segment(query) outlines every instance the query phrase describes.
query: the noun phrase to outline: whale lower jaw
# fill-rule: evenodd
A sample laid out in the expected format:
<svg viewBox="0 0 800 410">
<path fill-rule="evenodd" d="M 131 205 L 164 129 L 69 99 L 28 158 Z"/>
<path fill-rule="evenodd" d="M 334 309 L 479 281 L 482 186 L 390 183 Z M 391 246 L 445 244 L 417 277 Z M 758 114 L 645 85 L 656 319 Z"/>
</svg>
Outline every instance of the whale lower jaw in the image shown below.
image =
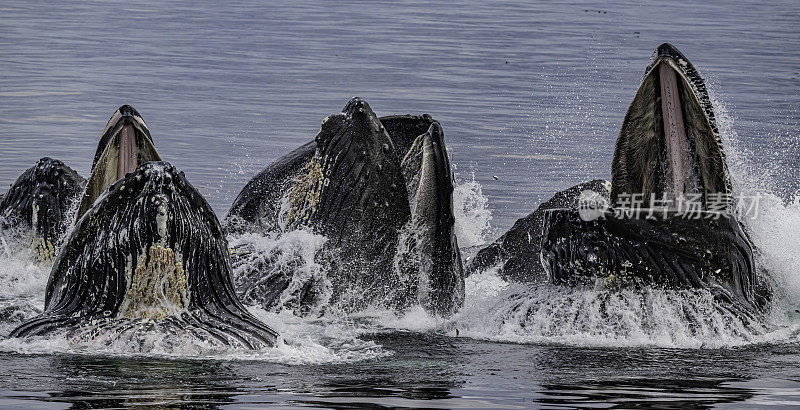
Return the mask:
<svg viewBox="0 0 800 410">
<path fill-rule="evenodd" d="M 617 204 L 621 195 L 642 194 L 645 199 L 655 198 L 671 200 L 693 195 L 701 196 L 704 208 L 709 203 L 706 193 L 730 193 L 730 184 L 722 147 L 711 104 L 703 81 L 689 61 L 671 45 L 663 44 L 655 53 L 624 119 L 616 145 L 612 166 L 612 203 Z"/>
<path fill-rule="evenodd" d="M 419 263 L 418 269 L 421 274 L 418 299 L 427 310 L 437 314 L 448 315 L 454 313 L 464 302 L 464 275 L 460 252 L 454 229 L 453 195 L 454 183 L 444 141 L 444 134 L 439 123 L 432 120 L 428 129 L 414 140 L 404 157 L 401 166 L 408 190 L 411 209 L 411 238 Z"/>
<path fill-rule="evenodd" d="M 91 173 L 76 216 L 79 219 L 94 202 L 109 186 L 133 171 L 140 165 L 149 162 L 162 160 L 156 149 L 147 127 L 132 107 L 123 106 L 115 113 L 101 138 L 93 163 Z M 126 112 L 125 116 L 121 114 L 121 110 Z M 125 111 L 126 107 L 134 112 Z"/>
<path fill-rule="evenodd" d="M 734 216 L 727 214 L 703 214 L 701 219 L 689 219 L 674 215 L 663 218 L 646 218 L 644 214 L 628 218 L 616 216 L 608 210 L 602 217 L 588 221 L 581 218 L 580 211 L 575 209 L 553 209 L 546 212 L 544 220 L 541 259 L 550 281 L 555 284 L 572 285 L 601 285 L 611 288 L 654 286 L 675 289 L 709 289 L 718 301 L 735 310 L 746 312 L 759 312 L 764 306 L 769 296 L 758 279 L 752 254 L 753 246 Z"/>
<path fill-rule="evenodd" d="M 227 243 L 212 209 L 197 191 L 167 162 L 151 162 L 140 166 L 132 173 L 112 185 L 79 220 L 64 245 L 54 265 L 46 290 L 45 313 L 13 330 L 12 337 L 44 335 L 61 332 L 73 335 L 95 335 L 99 332 L 133 332 L 146 323 L 164 323 L 214 343 L 249 348 L 272 346 L 277 342 L 277 333 L 248 313 L 238 300 L 233 289 Z"/>
</svg>

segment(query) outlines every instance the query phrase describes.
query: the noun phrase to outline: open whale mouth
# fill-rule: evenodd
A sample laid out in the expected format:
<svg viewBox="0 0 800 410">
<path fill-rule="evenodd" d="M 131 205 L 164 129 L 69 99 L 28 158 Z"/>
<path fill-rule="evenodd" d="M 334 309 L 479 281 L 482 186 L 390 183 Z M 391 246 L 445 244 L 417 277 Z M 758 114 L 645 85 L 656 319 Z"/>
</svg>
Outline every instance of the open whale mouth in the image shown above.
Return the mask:
<svg viewBox="0 0 800 410">
<path fill-rule="evenodd" d="M 78 222 L 66 241 L 55 263 L 46 288 L 44 313 L 23 324 L 11 333 L 12 337 L 44 335 L 62 331 L 77 337 L 104 332 L 127 334 L 135 333 L 146 323 L 159 323 L 162 328 L 185 332 L 200 339 L 246 348 L 259 348 L 276 344 L 277 333 L 248 313 L 238 300 L 233 289 L 227 243 L 213 210 L 182 174 L 166 162 L 150 162 L 140 166 L 105 191 Z"/>
<path fill-rule="evenodd" d="M 674 46 L 664 43 L 653 53 L 644 78 L 626 115 L 617 144 L 612 165 L 612 203 L 619 204 L 620 195 L 641 194 L 645 202 L 655 197 L 673 204 L 682 198 L 698 197 L 705 210 L 709 204 L 709 193 L 727 194 L 731 191 L 720 138 L 713 111 L 704 82 L 693 66 Z"/>
<path fill-rule="evenodd" d="M 418 253 L 422 271 L 427 274 L 422 285 L 429 290 L 428 294 L 421 295 L 421 301 L 428 310 L 441 314 L 449 314 L 462 305 L 464 297 L 463 268 L 457 240 L 454 230 L 453 192 L 454 181 L 444 142 L 444 134 L 440 124 L 427 115 L 412 123 L 429 122 L 429 128 L 414 139 L 404 157 L 401 165 L 408 190 L 414 230 L 415 247 Z"/>
<path fill-rule="evenodd" d="M 132 107 L 128 105 L 122 105 L 112 116 L 103 132 L 94 157 L 91 173 L 76 217 L 80 218 L 102 192 L 112 184 L 134 170 L 140 165 L 148 162 L 161 160 L 160 156 L 153 145 L 153 141 L 148 128 L 138 112 Z"/>
</svg>

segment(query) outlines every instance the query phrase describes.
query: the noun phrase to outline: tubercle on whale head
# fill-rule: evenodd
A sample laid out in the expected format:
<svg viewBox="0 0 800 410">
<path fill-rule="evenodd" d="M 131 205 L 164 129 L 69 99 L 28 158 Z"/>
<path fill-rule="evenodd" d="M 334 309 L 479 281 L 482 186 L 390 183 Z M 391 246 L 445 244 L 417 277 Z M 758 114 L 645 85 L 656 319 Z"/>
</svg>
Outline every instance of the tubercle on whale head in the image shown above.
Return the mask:
<svg viewBox="0 0 800 410">
<path fill-rule="evenodd" d="M 369 105 L 362 97 L 354 96 L 348 101 L 342 110 L 342 113 L 347 115 L 351 117 L 360 113 L 365 113 L 366 110 L 372 111 Z"/>
<path fill-rule="evenodd" d="M 152 142 L 152 137 L 146 124 L 137 110 L 131 106 L 126 104 L 119 107 L 112 115 L 102 133 L 94 158 L 92 167 L 94 168 L 100 157 L 115 134 L 119 133 L 120 128 L 129 125 L 134 127 L 141 131 L 144 136 Z"/>
<path fill-rule="evenodd" d="M 385 152 L 394 149 L 391 139 L 383 126 L 368 103 L 362 97 L 352 97 L 343 108 L 340 114 L 337 114 L 326 117 L 321 124 L 321 130 L 315 138 L 315 140 L 320 148 L 324 149 L 341 137 L 341 131 L 345 127 L 344 122 L 355 129 L 351 136 L 359 139 L 360 143 L 368 145 L 375 145 L 369 142 L 384 144 L 388 144 L 388 148 L 382 145 L 378 146 Z M 367 140 L 364 137 L 376 139 L 375 141 Z"/>
</svg>

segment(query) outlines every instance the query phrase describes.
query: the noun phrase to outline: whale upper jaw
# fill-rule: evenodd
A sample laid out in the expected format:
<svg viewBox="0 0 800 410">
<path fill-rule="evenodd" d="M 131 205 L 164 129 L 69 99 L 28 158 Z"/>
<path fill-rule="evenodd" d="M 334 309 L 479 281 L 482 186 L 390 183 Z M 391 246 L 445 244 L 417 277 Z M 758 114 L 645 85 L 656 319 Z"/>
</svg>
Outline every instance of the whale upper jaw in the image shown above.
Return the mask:
<svg viewBox="0 0 800 410">
<path fill-rule="evenodd" d="M 174 167 L 164 162 L 150 162 L 140 166 L 106 190 L 79 220 L 59 253 L 46 287 L 44 313 L 12 331 L 11 337 L 43 335 L 61 331 L 79 336 L 88 331 L 135 332 L 141 323 L 168 323 L 170 328 L 213 342 L 247 348 L 258 348 L 275 345 L 278 334 L 248 313 L 238 300 L 233 289 L 227 243 L 214 212 L 205 200 Z"/>
<path fill-rule="evenodd" d="M 664 43 L 652 55 L 642 82 L 629 108 L 620 131 L 612 164 L 612 203 L 618 203 L 620 195 L 641 194 L 645 201 L 649 201 L 651 197 L 670 200 L 696 195 L 700 197 L 704 208 L 708 206 L 708 193 L 729 194 L 730 184 L 721 141 L 713 110 L 704 81 L 690 62 L 674 46 Z"/>
<path fill-rule="evenodd" d="M 148 128 L 142 117 L 135 108 L 129 105 L 123 105 L 114 112 L 103 131 L 95 154 L 92 167 L 94 168 L 103 153 L 116 135 L 120 133 L 126 126 L 130 126 L 140 133 L 152 143 L 152 138 Z"/>
<path fill-rule="evenodd" d="M 77 213 L 75 218 L 80 218 L 103 191 L 115 182 L 134 170 L 140 165 L 152 161 L 161 161 L 161 158 L 154 146 L 150 132 L 142 118 L 134 108 L 128 105 L 123 105 L 112 116 L 103 132 L 96 151 L 90 176 Z"/>
</svg>

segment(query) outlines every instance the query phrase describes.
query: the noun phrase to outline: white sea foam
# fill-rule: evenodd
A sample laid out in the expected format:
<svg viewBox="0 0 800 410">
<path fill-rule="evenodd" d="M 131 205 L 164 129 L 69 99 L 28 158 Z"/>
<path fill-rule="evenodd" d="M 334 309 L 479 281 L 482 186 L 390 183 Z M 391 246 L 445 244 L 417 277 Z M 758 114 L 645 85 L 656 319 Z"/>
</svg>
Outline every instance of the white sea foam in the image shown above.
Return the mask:
<svg viewBox="0 0 800 410">
<path fill-rule="evenodd" d="M 250 307 L 250 312 L 281 334 L 276 347 L 253 350 L 236 349 L 211 340 L 200 339 L 189 333 L 158 328 L 124 330 L 103 328 L 95 329 L 89 326 L 79 335 L 52 334 L 46 337 L 14 338 L 0 340 L 0 351 L 27 354 L 43 354 L 62 353 L 129 357 L 133 356 L 229 360 L 249 360 L 296 364 L 343 363 L 374 359 L 392 354 L 374 341 L 360 339 L 361 329 L 346 320 L 325 322 L 297 317 L 288 312 L 279 314 L 267 312 L 260 308 Z"/>
<path fill-rule="evenodd" d="M 275 347 L 256 350 L 233 349 L 188 335 L 171 332 L 150 331 L 121 334 L 113 332 L 107 333 L 100 332 L 93 337 L 74 338 L 56 334 L 45 338 L 39 337 L 0 340 L 0 352 L 9 352 L 27 354 L 45 354 L 60 353 L 130 357 L 163 357 L 168 358 L 265 361 L 292 364 L 318 364 L 351 362 L 374 359 L 392 354 L 372 341 L 362 340 L 350 335 L 347 330 L 343 330 L 334 337 L 327 336 L 332 331 L 311 326 L 301 322 L 296 324 L 280 326 L 284 338 Z M 318 342 L 321 338 L 325 341 L 324 345 Z M 288 335 L 292 341 L 284 341 Z"/>
<path fill-rule="evenodd" d="M 767 330 L 762 324 L 744 322 L 715 303 L 711 294 L 706 291 L 648 289 L 643 291 L 625 290 L 621 291 L 587 288 L 571 288 L 546 284 L 531 285 L 505 284 L 493 289 L 499 292 L 488 297 L 480 297 L 484 292 L 474 292 L 477 297 L 454 317 L 452 324 L 460 335 L 490 340 L 520 343 L 560 343 L 583 346 L 652 346 L 693 348 L 731 346 L 763 341 Z M 483 281 L 502 281 L 487 274 Z"/>
<path fill-rule="evenodd" d="M 0 234 L 0 285 L 0 335 L 5 335 L 25 320 L 41 312 L 44 301 L 44 290 L 50 271 L 50 266 L 46 263 L 39 262 L 29 246 L 33 238 L 28 232 L 10 231 L 2 230 Z"/>
<path fill-rule="evenodd" d="M 33 239 L 27 235 L 21 237 L 0 235 L 2 250 L 0 254 L 0 298 L 6 298 L 10 299 L 26 297 L 43 297 L 43 291 L 50 272 L 50 266 L 46 263 L 39 263 L 29 245 Z"/>
</svg>

